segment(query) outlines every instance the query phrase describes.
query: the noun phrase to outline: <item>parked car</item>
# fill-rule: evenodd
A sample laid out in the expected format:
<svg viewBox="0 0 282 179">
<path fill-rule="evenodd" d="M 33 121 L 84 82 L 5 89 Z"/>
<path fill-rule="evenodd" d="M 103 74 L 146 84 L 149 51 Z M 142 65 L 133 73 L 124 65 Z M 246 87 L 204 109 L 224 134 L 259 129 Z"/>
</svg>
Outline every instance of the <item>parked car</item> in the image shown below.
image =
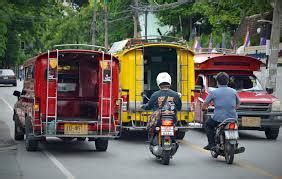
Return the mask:
<svg viewBox="0 0 282 179">
<path fill-rule="evenodd" d="M 17 86 L 17 80 L 14 72 L 12 71 L 14 70 L 8 69 L 0 69 L 0 84 L 12 84 L 13 86 Z"/>
<path fill-rule="evenodd" d="M 213 106 L 210 106 L 209 111 L 206 113 L 202 112 L 200 103 L 198 100 L 199 97 L 205 99 L 209 92 L 217 88 L 215 76 L 218 72 L 227 72 L 230 78 L 228 86 L 236 90 L 240 98 L 241 103 L 237 111 L 239 119 L 239 129 L 244 130 L 257 130 L 264 131 L 267 139 L 276 139 L 279 134 L 279 129 L 282 124 L 282 106 L 280 103 L 279 99 L 272 95 L 274 89 L 268 89 L 270 88 L 263 89 L 262 85 L 253 72 L 260 70 L 261 65 L 265 65 L 261 61 L 255 58 L 246 56 L 236 55 L 212 54 L 200 54 L 195 56 L 196 87 L 195 94 L 195 120 L 203 123 L 213 115 Z"/>
</svg>

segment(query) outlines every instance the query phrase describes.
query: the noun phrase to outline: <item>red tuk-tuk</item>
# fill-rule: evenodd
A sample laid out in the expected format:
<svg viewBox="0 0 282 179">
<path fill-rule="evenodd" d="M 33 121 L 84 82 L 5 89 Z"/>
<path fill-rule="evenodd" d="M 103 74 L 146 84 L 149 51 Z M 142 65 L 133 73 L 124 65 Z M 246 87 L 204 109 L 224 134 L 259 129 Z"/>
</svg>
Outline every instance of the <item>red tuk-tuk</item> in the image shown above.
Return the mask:
<svg viewBox="0 0 282 179">
<path fill-rule="evenodd" d="M 201 102 L 199 101 L 199 97 L 205 99 L 209 92 L 218 87 L 214 76 L 219 72 L 227 72 L 230 78 L 228 86 L 237 90 L 241 103 L 237 111 L 239 119 L 239 129 L 245 129 L 265 131 L 265 134 L 268 139 L 276 139 L 279 133 L 279 129 L 282 123 L 282 107 L 279 100 L 274 96 L 272 94 L 273 90 L 269 89 L 264 89 L 255 75 L 254 72 L 260 70 L 261 65 L 265 65 L 259 60 L 248 56 L 216 54 L 199 54 L 194 57 L 195 67 L 196 87 L 194 95 L 195 95 L 195 120 L 204 123 L 209 118 L 213 117 L 213 106 L 210 106 L 208 112 L 202 112 L 201 107 Z"/>
<path fill-rule="evenodd" d="M 66 140 L 76 138 L 79 140 L 95 141 L 96 149 L 102 151 L 107 151 L 108 139 L 117 137 L 118 131 L 121 124 L 120 119 L 119 79 L 119 63 L 117 59 L 110 54 L 107 54 L 101 51 L 74 49 L 76 50 L 56 50 L 41 54 L 25 62 L 24 67 L 24 84 L 22 92 L 16 91 L 13 94 L 19 98 L 14 107 L 14 114 L 13 119 L 15 123 L 15 140 L 23 140 L 26 134 L 26 151 L 37 151 L 39 140 L 44 140 L 48 137 L 58 137 Z"/>
</svg>

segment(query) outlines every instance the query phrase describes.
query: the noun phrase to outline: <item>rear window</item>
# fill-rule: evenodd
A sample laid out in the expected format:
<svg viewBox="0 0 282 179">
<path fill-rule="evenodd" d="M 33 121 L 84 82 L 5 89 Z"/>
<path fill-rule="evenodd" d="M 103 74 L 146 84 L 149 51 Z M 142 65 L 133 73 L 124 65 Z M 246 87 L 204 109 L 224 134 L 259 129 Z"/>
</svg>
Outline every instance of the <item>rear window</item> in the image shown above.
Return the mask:
<svg viewBox="0 0 282 179">
<path fill-rule="evenodd" d="M 14 70 L 4 69 L 0 69 L 0 76 L 14 76 L 15 75 L 13 71 Z"/>
</svg>

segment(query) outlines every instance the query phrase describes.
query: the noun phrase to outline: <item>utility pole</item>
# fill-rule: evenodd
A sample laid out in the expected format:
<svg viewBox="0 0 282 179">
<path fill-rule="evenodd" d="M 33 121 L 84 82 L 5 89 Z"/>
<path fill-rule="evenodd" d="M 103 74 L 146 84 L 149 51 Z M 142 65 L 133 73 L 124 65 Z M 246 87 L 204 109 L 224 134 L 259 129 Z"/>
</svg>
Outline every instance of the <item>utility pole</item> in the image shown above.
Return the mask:
<svg viewBox="0 0 282 179">
<path fill-rule="evenodd" d="M 269 88 L 273 88 L 273 91 L 275 91 L 276 85 L 277 68 L 278 56 L 279 49 L 280 35 L 280 18 L 282 6 L 282 1 L 280 0 L 274 0 L 274 3 L 273 8 L 274 8 L 273 12 L 273 16 L 271 32 L 270 43 L 270 57 L 268 65 L 268 70 L 269 68 L 268 74 L 267 87 Z"/>
<path fill-rule="evenodd" d="M 104 21 L 105 35 L 105 40 L 104 45 L 105 43 L 106 52 L 108 52 L 108 45 L 109 47 L 108 42 L 108 11 L 107 7 L 108 3 L 108 0 L 104 0 L 104 15 L 105 13 Z"/>
<path fill-rule="evenodd" d="M 134 24 L 134 38 L 138 38 L 138 30 L 139 22 L 138 9 L 137 10 L 138 7 L 138 0 L 134 0 L 134 6 L 137 7 L 135 10 L 134 8 L 134 14 L 133 18 Z"/>
<path fill-rule="evenodd" d="M 147 30 L 148 20 L 147 22 L 148 18 L 148 12 L 149 11 L 145 10 L 145 38 L 147 41 Z"/>
<path fill-rule="evenodd" d="M 96 0 L 94 0 L 94 4 L 93 8 L 94 6 L 93 14 L 92 29 L 92 45 L 96 45 L 96 27 L 97 15 L 96 4 Z M 93 48 L 94 50 L 94 47 Z"/>
</svg>

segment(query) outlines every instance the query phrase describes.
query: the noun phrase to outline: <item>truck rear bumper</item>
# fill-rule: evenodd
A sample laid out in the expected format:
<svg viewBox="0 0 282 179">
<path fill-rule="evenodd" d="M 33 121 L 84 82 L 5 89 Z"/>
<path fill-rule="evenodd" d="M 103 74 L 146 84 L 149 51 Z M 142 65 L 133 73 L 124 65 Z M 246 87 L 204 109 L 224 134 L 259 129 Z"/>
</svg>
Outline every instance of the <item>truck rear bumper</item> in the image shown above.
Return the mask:
<svg viewBox="0 0 282 179">
<path fill-rule="evenodd" d="M 262 113 L 250 112 L 238 112 L 238 115 L 239 129 L 259 129 L 263 130 L 265 128 L 274 127 L 278 127 L 282 126 L 282 112 L 266 112 Z M 251 120 L 259 120 L 259 122 L 254 122 L 258 125 L 252 126 L 253 125 L 248 126 L 244 126 L 243 123 L 243 118 L 245 119 L 249 119 L 254 118 Z M 206 120 L 213 117 L 213 113 L 209 113 L 205 115 L 205 120 Z"/>
</svg>

